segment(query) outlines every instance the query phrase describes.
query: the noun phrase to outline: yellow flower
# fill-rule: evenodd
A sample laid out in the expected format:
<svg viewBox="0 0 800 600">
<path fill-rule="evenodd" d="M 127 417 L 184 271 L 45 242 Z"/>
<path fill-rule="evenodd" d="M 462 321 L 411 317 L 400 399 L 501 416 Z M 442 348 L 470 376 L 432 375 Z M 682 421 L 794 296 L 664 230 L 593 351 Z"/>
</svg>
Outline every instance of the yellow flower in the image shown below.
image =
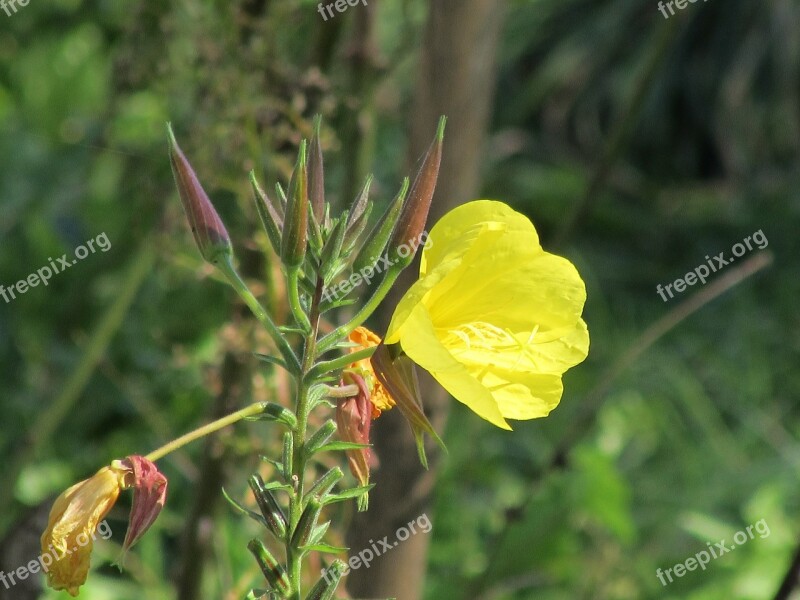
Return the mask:
<svg viewBox="0 0 800 600">
<path fill-rule="evenodd" d="M 510 429 L 506 419 L 523 420 L 546 416 L 559 403 L 563 390 L 561 376 L 566 370 L 586 359 L 590 336 L 581 315 L 586 296 L 584 282 L 571 262 L 542 250 L 533 223 L 500 201 L 479 200 L 460 206 L 443 217 L 432 230 L 422 257 L 419 280 L 409 289 L 396 308 L 384 343 L 398 344 L 413 361 L 431 373 L 446 390 L 480 416 L 498 427 Z"/>
<path fill-rule="evenodd" d="M 370 393 L 369 398 L 372 405 L 372 418 L 377 418 L 382 411 L 391 409 L 396 404 L 394 400 L 376 376 L 369 358 L 365 358 L 350 365 L 349 369 L 354 371 L 362 376 Z M 349 336 L 349 340 L 357 345 L 350 349 L 351 353 L 380 344 L 381 340 L 375 333 L 363 326 L 355 329 Z"/>
<path fill-rule="evenodd" d="M 69 488 L 56 500 L 50 514 L 47 528 L 41 538 L 42 553 L 55 559 L 47 573 L 48 583 L 54 590 L 66 590 L 71 596 L 77 596 L 79 587 L 85 583 L 88 574 L 94 535 L 99 523 L 103 520 L 115 503 L 121 490 L 125 487 L 124 480 L 129 470 L 119 466 L 108 466 L 101 469 L 92 477 Z"/>
</svg>

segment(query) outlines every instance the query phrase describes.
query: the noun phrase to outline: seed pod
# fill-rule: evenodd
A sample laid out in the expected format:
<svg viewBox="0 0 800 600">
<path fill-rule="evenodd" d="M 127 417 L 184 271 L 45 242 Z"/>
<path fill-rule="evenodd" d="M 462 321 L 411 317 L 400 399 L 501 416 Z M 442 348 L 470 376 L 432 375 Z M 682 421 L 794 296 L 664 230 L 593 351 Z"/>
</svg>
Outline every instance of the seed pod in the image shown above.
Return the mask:
<svg viewBox="0 0 800 600">
<path fill-rule="evenodd" d="M 330 492 L 330 491 L 337 482 L 343 478 L 343 473 L 340 467 L 334 467 L 328 471 L 314 483 L 308 491 L 308 495 L 313 495 L 322 498 Z"/>
<path fill-rule="evenodd" d="M 281 246 L 281 259 L 288 268 L 298 268 L 302 265 L 305 255 L 307 243 L 308 215 L 309 204 L 308 197 L 308 179 L 306 159 L 306 143 L 304 139 L 300 145 L 297 163 L 290 182 Z"/>
<path fill-rule="evenodd" d="M 336 431 L 337 427 L 335 422 L 329 419 L 311 436 L 306 444 L 306 452 L 307 456 L 311 456 L 330 440 L 330 439 Z"/>
<path fill-rule="evenodd" d="M 322 505 L 319 499 L 314 497 L 310 498 L 306 507 L 302 514 L 292 535 L 291 542 L 291 547 L 297 549 L 307 544 L 315 527 L 321 512 Z"/>
<path fill-rule="evenodd" d="M 347 565 L 342 561 L 337 559 L 328 568 L 323 571 L 322 577 L 306 596 L 306 600 L 332 600 L 341 578 Z"/>
<path fill-rule="evenodd" d="M 294 440 L 291 432 L 285 432 L 282 453 L 282 465 L 284 478 L 288 481 L 291 476 L 293 465 Z"/>
<path fill-rule="evenodd" d="M 264 482 L 260 475 L 256 474 L 250 477 L 248 481 L 260 510 L 271 532 L 279 539 L 285 539 L 287 527 L 287 520 L 285 515 L 271 491 L 265 488 Z"/>
<path fill-rule="evenodd" d="M 397 226 L 388 247 L 389 257 L 392 263 L 405 267 L 413 261 L 414 251 L 403 255 L 404 247 L 411 247 L 415 250 L 421 235 L 424 230 L 436 186 L 442 153 L 443 138 L 446 118 L 441 116 L 436 135 L 424 159 L 421 167 L 410 189 L 408 199 L 400 215 Z"/>
<path fill-rule="evenodd" d="M 366 242 L 353 263 L 353 272 L 360 272 L 364 269 L 373 267 L 383 252 L 390 237 L 396 225 L 405 200 L 409 185 L 409 179 L 405 178 L 401 190 L 392 202 L 366 238 Z"/>
<path fill-rule="evenodd" d="M 283 566 L 275 559 L 263 544 L 263 543 L 256 539 L 252 539 L 248 544 L 248 548 L 255 557 L 264 576 L 273 589 L 278 592 L 284 597 L 288 597 L 291 593 L 291 584 L 287 573 Z"/>
<path fill-rule="evenodd" d="M 225 227 L 200 183 L 191 165 L 179 147 L 170 124 L 168 124 L 169 151 L 171 165 L 177 188 L 195 240 L 203 258 L 210 263 L 216 263 L 218 260 L 231 257 L 233 253 L 230 237 Z"/>
</svg>

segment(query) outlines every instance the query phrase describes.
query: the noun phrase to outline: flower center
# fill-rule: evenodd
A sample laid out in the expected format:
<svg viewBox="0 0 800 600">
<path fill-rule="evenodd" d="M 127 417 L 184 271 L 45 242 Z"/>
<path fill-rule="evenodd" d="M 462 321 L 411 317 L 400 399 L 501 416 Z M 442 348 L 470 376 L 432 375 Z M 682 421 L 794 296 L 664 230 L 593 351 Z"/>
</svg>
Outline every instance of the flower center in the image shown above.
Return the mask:
<svg viewBox="0 0 800 600">
<path fill-rule="evenodd" d="M 445 330 L 445 335 L 442 341 L 445 346 L 449 348 L 452 354 L 458 358 L 471 353 L 489 353 L 498 355 L 496 362 L 508 365 L 509 359 L 516 355 L 516 359 L 511 368 L 516 369 L 526 356 L 531 359 L 531 352 L 535 338 L 539 330 L 539 325 L 535 325 L 526 339 L 522 339 L 507 329 L 503 329 L 490 323 L 481 321 L 470 322 L 454 328 Z"/>
</svg>

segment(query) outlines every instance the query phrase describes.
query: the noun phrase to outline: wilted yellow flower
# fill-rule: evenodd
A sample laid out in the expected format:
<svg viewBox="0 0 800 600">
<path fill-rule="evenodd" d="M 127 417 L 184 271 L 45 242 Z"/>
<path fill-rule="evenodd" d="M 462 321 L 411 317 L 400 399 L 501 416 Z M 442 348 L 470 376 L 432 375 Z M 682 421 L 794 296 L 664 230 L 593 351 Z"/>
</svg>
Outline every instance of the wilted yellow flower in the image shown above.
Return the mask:
<svg viewBox="0 0 800 600">
<path fill-rule="evenodd" d="M 369 399 L 372 404 L 372 417 L 377 418 L 382 411 L 391 409 L 395 405 L 395 401 L 377 378 L 369 357 L 355 362 L 349 366 L 349 370 L 356 372 L 363 377 L 369 391 Z M 381 340 L 379 336 L 365 327 L 361 326 L 356 328 L 349 336 L 349 341 L 358 345 L 350 349 L 351 353 L 380 344 Z"/>
<path fill-rule="evenodd" d="M 99 524 L 112 508 L 125 484 L 125 478 L 129 471 L 121 466 L 105 466 L 93 476 L 67 489 L 55 502 L 50 514 L 47 528 L 41 538 L 42 553 L 57 556 L 47 573 L 48 583 L 54 590 L 66 590 L 71 596 L 77 596 L 80 586 L 84 584 L 88 574 L 93 543 L 93 536 Z"/>
<path fill-rule="evenodd" d="M 447 213 L 430 232 L 430 243 L 423 252 L 419 279 L 399 302 L 384 341 L 387 345 L 398 343 L 413 361 L 431 373 L 447 391 L 487 421 L 509 430 L 507 419 L 523 420 L 546 416 L 559 402 L 563 391 L 561 376 L 566 370 L 586 359 L 590 336 L 581 315 L 586 296 L 584 282 L 570 261 L 543 251 L 531 221 L 502 202 L 479 200 L 461 206 Z"/>
<path fill-rule="evenodd" d="M 57 498 L 50 513 L 47 527 L 41 538 L 43 568 L 47 573 L 48 585 L 56 590 L 66 590 L 71 596 L 77 596 L 79 589 L 87 579 L 96 530 L 116 502 L 121 490 L 133 488 L 134 494 L 128 529 L 122 550 L 127 552 L 151 526 L 163 508 L 166 497 L 167 480 L 149 459 L 133 454 L 123 460 L 114 460 L 110 466 L 103 467 L 93 476 L 69 488 Z"/>
</svg>

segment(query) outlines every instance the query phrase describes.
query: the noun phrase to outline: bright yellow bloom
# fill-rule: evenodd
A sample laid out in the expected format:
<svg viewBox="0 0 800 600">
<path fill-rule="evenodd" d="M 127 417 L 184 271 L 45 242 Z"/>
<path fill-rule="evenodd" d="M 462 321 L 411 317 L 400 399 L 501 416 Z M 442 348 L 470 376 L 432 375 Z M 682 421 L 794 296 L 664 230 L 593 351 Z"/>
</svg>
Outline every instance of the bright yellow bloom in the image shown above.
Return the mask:
<svg viewBox="0 0 800 600">
<path fill-rule="evenodd" d="M 370 393 L 369 399 L 372 404 L 372 417 L 377 418 L 382 411 L 391 409 L 396 404 L 394 400 L 376 376 L 369 357 L 351 364 L 349 368 L 361 375 L 366 383 Z M 358 345 L 350 349 L 351 353 L 380 344 L 381 340 L 375 333 L 363 326 L 355 329 L 349 336 L 349 340 Z"/>
<path fill-rule="evenodd" d="M 88 574 L 94 535 L 99 523 L 103 520 L 115 503 L 124 484 L 125 477 L 130 471 L 120 466 L 108 466 L 101 469 L 92 477 L 69 488 L 56 500 L 50 514 L 47 528 L 41 538 L 42 554 L 48 554 L 55 559 L 47 573 L 48 583 L 54 590 L 66 590 L 71 596 L 77 596 L 79 587 L 85 583 Z"/>
<path fill-rule="evenodd" d="M 586 359 L 590 336 L 581 315 L 586 296 L 584 282 L 570 261 L 543 251 L 531 221 L 502 202 L 479 200 L 460 206 L 443 217 L 432 229 L 421 260 L 420 277 L 398 304 L 385 339 L 386 344 L 400 343 L 404 352 L 416 363 L 431 373 L 446 390 L 480 416 L 501 428 L 510 429 L 506 419 L 523 420 L 546 416 L 559 403 L 563 390 L 561 376 L 566 370 Z"/>
</svg>

